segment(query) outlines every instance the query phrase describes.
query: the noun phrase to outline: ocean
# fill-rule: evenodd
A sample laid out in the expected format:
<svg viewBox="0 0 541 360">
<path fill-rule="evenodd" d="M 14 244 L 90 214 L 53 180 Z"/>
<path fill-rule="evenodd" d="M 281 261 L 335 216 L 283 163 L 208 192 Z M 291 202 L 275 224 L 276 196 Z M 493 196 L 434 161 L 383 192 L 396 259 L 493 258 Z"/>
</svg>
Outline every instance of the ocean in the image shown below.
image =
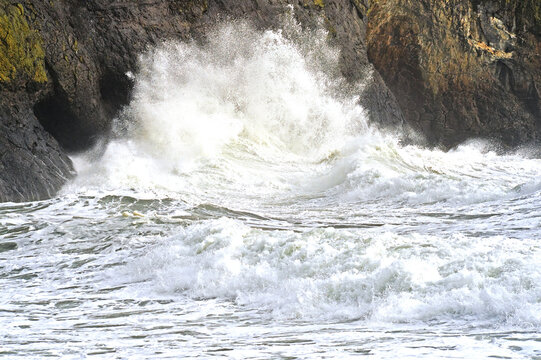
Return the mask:
<svg viewBox="0 0 541 360">
<path fill-rule="evenodd" d="M 472 140 L 447 151 L 404 142 L 397 132 L 379 129 L 359 102 L 364 82 L 352 86 L 340 76 L 339 51 L 327 44 L 325 31 L 306 32 L 294 23 L 279 31 L 256 31 L 240 21 L 214 28 L 205 43 L 169 41 L 141 55 L 138 72 L 128 75 L 135 81 L 132 100 L 115 121 L 112 135 L 85 153 L 71 156 L 78 174 L 51 200 L 0 204 L 0 357 L 12 359 L 62 358 L 133 359 L 154 358 L 311 359 L 315 358 L 434 359 L 541 359 L 541 161 L 535 148 L 505 153 L 487 140 Z"/>
</svg>

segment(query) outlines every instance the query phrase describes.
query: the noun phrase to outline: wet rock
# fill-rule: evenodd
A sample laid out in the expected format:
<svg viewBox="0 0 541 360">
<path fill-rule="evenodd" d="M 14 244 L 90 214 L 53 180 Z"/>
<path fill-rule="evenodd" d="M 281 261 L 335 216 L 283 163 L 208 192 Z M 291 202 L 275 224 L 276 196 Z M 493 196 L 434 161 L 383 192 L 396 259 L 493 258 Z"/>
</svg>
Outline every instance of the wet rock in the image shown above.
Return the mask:
<svg viewBox="0 0 541 360">
<path fill-rule="evenodd" d="M 34 115 L 31 108 L 25 103 L 20 99 L 24 96 L 18 94 L 10 97 L 5 93 L 0 104 L 0 201 L 17 201 L 40 200 L 53 196 L 59 188 L 73 175 L 71 161 L 52 136 L 45 131 Z"/>
<path fill-rule="evenodd" d="M 539 90 L 541 83 L 541 39 L 539 28 L 541 17 L 541 3 L 535 0 L 500 1 L 440 0 L 382 0 L 371 2 L 368 19 L 367 38 L 369 59 L 378 70 L 397 99 L 408 123 L 427 136 L 431 143 L 451 147 L 470 137 L 494 138 L 509 146 L 526 143 L 540 138 L 540 117 Z"/>
<path fill-rule="evenodd" d="M 32 106 L 48 89 L 48 80 L 45 68 L 45 56 L 42 39 L 39 33 L 32 25 L 25 8 L 20 4 L 0 0 L 0 201 L 14 201 L 37 200 L 52 196 L 56 191 L 72 174 L 71 162 L 54 138 L 44 130 L 32 111 Z"/>
</svg>

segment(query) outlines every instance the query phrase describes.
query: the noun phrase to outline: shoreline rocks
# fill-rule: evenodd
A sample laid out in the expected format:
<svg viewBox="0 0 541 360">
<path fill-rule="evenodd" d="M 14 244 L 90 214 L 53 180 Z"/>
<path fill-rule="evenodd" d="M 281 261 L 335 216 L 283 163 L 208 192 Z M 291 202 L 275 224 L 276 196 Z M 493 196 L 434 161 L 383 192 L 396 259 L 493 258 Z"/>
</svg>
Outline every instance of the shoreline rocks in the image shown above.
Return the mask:
<svg viewBox="0 0 541 360">
<path fill-rule="evenodd" d="M 416 130 L 426 135 L 430 143 L 451 147 L 469 138 L 480 137 L 495 139 L 507 146 L 515 146 L 538 140 L 541 127 L 540 87 L 541 83 L 541 3 L 531 0 L 493 1 L 447 0 L 373 0 L 369 12 L 367 30 L 368 56 L 398 100 L 407 122 Z"/>
<path fill-rule="evenodd" d="M 366 87 L 360 98 L 372 121 L 389 128 L 398 129 L 405 123 L 424 134 L 431 144 L 451 147 L 469 137 L 493 137 L 510 146 L 537 139 L 541 126 L 539 92 L 541 77 L 539 7 L 535 1 L 431 0 L 178 0 L 99 0 L 89 1 L 67 0 L 0 0 L 0 201 L 22 201 L 43 199 L 52 196 L 73 174 L 73 168 L 66 154 L 86 150 L 109 132 L 112 119 L 129 101 L 132 83 L 126 74 L 136 72 L 138 54 L 166 39 L 201 39 L 206 31 L 218 22 L 230 19 L 246 19 L 259 29 L 278 28 L 282 15 L 291 10 L 304 27 L 325 26 L 329 33 L 329 42 L 341 49 L 341 69 L 345 78 L 352 82 L 364 81 Z"/>
</svg>

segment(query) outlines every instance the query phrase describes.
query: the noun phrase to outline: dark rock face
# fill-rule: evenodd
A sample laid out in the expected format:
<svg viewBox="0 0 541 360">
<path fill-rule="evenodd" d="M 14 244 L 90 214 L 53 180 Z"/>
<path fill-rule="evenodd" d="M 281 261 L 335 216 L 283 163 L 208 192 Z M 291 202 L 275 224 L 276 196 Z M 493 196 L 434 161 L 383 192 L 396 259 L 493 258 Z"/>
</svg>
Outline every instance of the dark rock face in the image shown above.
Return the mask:
<svg viewBox="0 0 541 360">
<path fill-rule="evenodd" d="M 3 62 L 13 57 L 13 45 L 0 43 L 0 50 L 5 49 L 5 57 L 0 51 L 0 103 L 3 129 L 0 135 L 1 152 L 5 154 L 2 161 L 3 170 L 0 176 L 0 200 L 34 200 L 51 196 L 71 174 L 71 165 L 64 152 L 86 150 L 99 137 L 107 134 L 113 117 L 129 100 L 131 83 L 126 75 L 127 71 L 136 72 L 137 56 L 149 47 L 167 39 L 201 39 L 208 28 L 222 20 L 240 18 L 249 20 L 257 28 L 279 27 L 281 16 L 293 8 L 294 14 L 303 25 L 309 27 L 322 23 L 328 28 L 331 41 L 342 49 L 341 66 L 344 74 L 350 81 L 357 81 L 371 72 L 362 101 L 373 118 L 387 124 L 401 124 L 403 120 L 401 112 L 393 96 L 366 57 L 364 13 L 367 7 L 359 1 L 339 0 L 334 1 L 310 0 L 287 1 L 281 0 L 98 0 L 91 1 L 73 0 L 40 1 L 36 0 L 0 0 L 0 8 L 9 15 L 0 29 L 0 33 L 7 32 L 14 22 L 19 32 L 27 32 L 32 36 L 18 35 L 32 48 L 39 47 L 34 51 L 19 51 L 18 57 L 27 63 L 19 69 Z"/>
<path fill-rule="evenodd" d="M 368 53 L 370 59 L 398 100 L 408 123 L 426 135 L 432 143 L 453 146 L 470 137 L 485 137 L 498 139 L 504 144 L 512 146 L 539 139 L 541 120 L 540 102 L 541 70 L 541 3 L 537 0 L 472 1 L 468 0 L 382 0 L 372 2 L 369 14 L 367 31 Z"/>
<path fill-rule="evenodd" d="M 52 136 L 45 132 L 32 111 L 32 106 L 49 88 L 45 67 L 43 43 L 38 31 L 33 28 L 25 9 L 21 4 L 13 4 L 8 1 L 0 0 L 0 201 L 18 201 L 43 199 L 52 196 L 56 191 L 72 174 L 71 162 Z"/>
<path fill-rule="evenodd" d="M 0 107 L 0 201 L 15 201 L 38 200 L 53 196 L 57 190 L 72 174 L 71 162 L 58 145 L 57 141 L 42 128 L 33 113 L 31 108 L 19 105 L 20 97 L 11 101 L 5 96 Z"/>
</svg>

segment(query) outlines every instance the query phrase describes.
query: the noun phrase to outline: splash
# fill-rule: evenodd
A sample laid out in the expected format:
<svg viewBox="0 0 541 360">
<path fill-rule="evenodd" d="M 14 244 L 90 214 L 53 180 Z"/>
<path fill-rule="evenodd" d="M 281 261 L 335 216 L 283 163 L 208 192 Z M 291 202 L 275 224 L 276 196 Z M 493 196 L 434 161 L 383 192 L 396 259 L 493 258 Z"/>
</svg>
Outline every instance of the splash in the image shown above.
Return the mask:
<svg viewBox="0 0 541 360">
<path fill-rule="evenodd" d="M 244 23 L 226 25 L 209 34 L 204 45 L 193 43 L 167 43 L 142 57 L 140 74 L 137 80 L 134 99 L 124 115 L 137 124 L 134 135 L 149 153 L 175 161 L 198 160 L 221 156 L 226 145 L 244 144 L 271 156 L 283 155 L 317 159 L 335 150 L 347 134 L 347 127 L 356 124 L 365 124 L 365 116 L 355 97 L 340 99 L 335 96 L 342 80 L 329 77 L 327 73 L 335 73 L 335 69 L 323 70 L 320 63 L 312 64 L 315 57 L 324 59 L 323 63 L 337 66 L 337 53 L 326 47 L 314 55 L 318 41 L 300 47 L 282 31 L 256 32 Z"/>
<path fill-rule="evenodd" d="M 297 198 L 323 198 L 345 202 L 396 202 L 418 204 L 441 202 L 473 203 L 514 196 L 513 188 L 540 189 L 535 179 L 540 173 L 537 160 L 524 159 L 518 156 L 498 156 L 485 144 L 477 142 L 447 152 L 400 145 L 398 140 L 371 127 L 359 99 L 363 86 L 348 85 L 340 74 L 338 50 L 328 45 L 324 30 L 304 30 L 290 18 L 281 30 L 256 31 L 244 22 L 225 23 L 209 32 L 203 41 L 167 42 L 141 56 L 132 101 L 116 122 L 117 138 L 109 144 L 102 158 L 97 163 L 75 158 L 79 174 L 75 187 L 86 191 L 90 188 L 102 190 L 135 189 L 141 193 L 177 197 L 197 203 L 207 202 L 251 209 L 255 204 L 278 198 L 285 202 L 295 202 Z"/>
</svg>

